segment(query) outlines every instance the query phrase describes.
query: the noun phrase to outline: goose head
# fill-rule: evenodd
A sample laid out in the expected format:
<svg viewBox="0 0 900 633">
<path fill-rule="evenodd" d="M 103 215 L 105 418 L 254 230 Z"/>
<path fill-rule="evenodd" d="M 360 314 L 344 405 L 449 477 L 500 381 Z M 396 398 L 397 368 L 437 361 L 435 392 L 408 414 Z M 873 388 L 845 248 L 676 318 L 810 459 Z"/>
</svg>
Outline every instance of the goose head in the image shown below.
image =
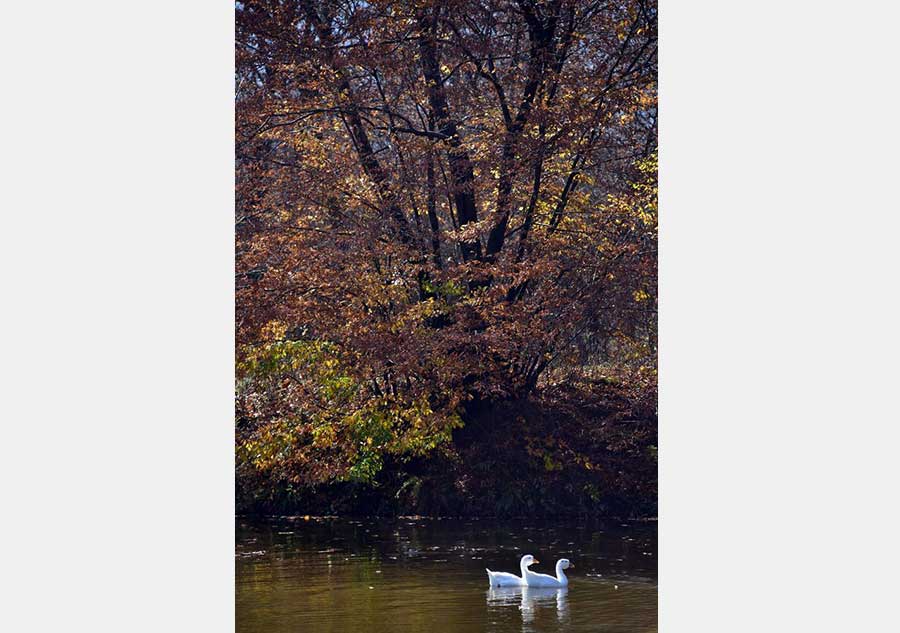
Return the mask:
<svg viewBox="0 0 900 633">
<path fill-rule="evenodd" d="M 520 563 L 520 567 L 522 572 L 523 578 L 528 567 L 539 562 L 533 555 L 527 554 L 522 557 Z"/>
<path fill-rule="evenodd" d="M 569 583 L 565 575 L 564 570 L 574 567 L 574 566 L 568 559 L 562 558 L 564 559 L 559 559 L 556 565 L 556 575 L 557 579 L 561 584 L 566 585 Z"/>
</svg>

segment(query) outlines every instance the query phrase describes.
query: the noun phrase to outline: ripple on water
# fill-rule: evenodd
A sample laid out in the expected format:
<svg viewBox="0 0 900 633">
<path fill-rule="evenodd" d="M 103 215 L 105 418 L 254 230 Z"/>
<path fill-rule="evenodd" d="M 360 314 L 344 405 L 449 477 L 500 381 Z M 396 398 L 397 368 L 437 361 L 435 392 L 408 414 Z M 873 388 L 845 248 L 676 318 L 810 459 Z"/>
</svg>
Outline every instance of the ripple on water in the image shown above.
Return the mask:
<svg viewBox="0 0 900 633">
<path fill-rule="evenodd" d="M 596 631 L 619 632 L 655 630 L 657 593 L 655 555 L 656 525 L 623 528 L 621 524 L 599 530 L 597 524 L 499 523 L 483 521 L 428 520 L 418 517 L 404 522 L 330 519 L 294 521 L 288 528 L 283 522 L 238 525 L 236 560 L 236 623 L 238 632 L 323 631 L 369 631 L 373 633 L 457 631 Z M 521 545 L 526 544 L 542 561 L 562 554 L 561 542 L 576 566 L 566 595 L 514 592 L 509 595 L 491 594 L 483 567 L 516 572 Z M 551 561 L 538 565 L 536 571 L 553 573 Z M 639 541 L 635 552 L 621 549 L 632 546 L 623 536 Z"/>
</svg>

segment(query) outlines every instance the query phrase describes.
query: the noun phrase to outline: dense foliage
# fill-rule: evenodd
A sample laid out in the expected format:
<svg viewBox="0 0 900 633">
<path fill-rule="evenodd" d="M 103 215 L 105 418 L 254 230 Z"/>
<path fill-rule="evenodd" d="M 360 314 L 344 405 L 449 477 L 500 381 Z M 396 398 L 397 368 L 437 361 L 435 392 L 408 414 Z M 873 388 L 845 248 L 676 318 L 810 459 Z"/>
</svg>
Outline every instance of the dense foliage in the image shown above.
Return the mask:
<svg viewBox="0 0 900 633">
<path fill-rule="evenodd" d="M 583 512 L 653 513 L 656 500 L 656 6 L 652 1 L 452 0 L 444 1 L 266 0 L 238 3 L 236 10 L 236 304 L 237 337 L 236 468 L 240 510 L 401 511 L 456 513 Z"/>
</svg>

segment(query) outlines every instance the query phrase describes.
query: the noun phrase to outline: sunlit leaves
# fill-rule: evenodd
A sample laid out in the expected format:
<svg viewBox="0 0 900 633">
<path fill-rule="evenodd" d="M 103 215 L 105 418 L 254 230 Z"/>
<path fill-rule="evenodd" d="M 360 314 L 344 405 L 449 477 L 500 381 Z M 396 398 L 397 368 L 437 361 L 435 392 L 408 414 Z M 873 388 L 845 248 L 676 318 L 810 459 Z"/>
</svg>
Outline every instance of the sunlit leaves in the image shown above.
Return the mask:
<svg viewBox="0 0 900 633">
<path fill-rule="evenodd" d="M 613 376 L 639 393 L 654 389 L 656 317 L 655 7 L 651 3 L 563 1 L 546 50 L 533 46 L 524 6 L 536 6 L 549 26 L 548 4 L 458 0 L 447 3 L 276 1 L 243 4 L 237 9 L 236 194 L 237 449 L 240 476 L 310 488 L 330 482 L 378 483 L 390 465 L 455 452 L 454 431 L 467 422 L 472 403 L 524 398 L 560 384 Z M 439 81 L 429 86 L 422 67 L 420 15 L 440 5 L 435 31 Z M 461 243 L 484 242 L 503 208 L 510 212 L 504 243 L 494 257 L 463 257 Z M 443 136 L 428 93 L 441 88 L 456 135 Z M 460 193 L 471 194 L 477 218 L 460 222 Z M 537 78 L 531 109 L 520 109 L 530 80 Z M 520 133 L 513 135 L 503 105 L 512 117 L 523 112 Z M 469 160 L 471 177 L 454 169 L 453 156 Z M 544 472 L 557 473 L 558 458 L 551 457 Z M 500 199 L 501 182 L 509 186 L 508 201 Z"/>
</svg>

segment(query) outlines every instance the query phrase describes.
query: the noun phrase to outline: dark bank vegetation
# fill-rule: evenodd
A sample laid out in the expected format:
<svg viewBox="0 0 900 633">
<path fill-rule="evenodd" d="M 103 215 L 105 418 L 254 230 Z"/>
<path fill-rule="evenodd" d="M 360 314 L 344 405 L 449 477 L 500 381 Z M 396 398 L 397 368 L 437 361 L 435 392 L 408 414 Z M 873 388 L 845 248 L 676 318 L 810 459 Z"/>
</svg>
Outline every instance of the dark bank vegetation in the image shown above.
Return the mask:
<svg viewBox="0 0 900 633">
<path fill-rule="evenodd" d="M 237 325 L 236 474 L 238 511 L 271 513 L 568 514 L 654 515 L 656 500 L 656 8 L 654 2 L 563 0 L 466 0 L 401 2 L 297 0 L 238 3 L 236 10 L 236 321 Z"/>
</svg>

